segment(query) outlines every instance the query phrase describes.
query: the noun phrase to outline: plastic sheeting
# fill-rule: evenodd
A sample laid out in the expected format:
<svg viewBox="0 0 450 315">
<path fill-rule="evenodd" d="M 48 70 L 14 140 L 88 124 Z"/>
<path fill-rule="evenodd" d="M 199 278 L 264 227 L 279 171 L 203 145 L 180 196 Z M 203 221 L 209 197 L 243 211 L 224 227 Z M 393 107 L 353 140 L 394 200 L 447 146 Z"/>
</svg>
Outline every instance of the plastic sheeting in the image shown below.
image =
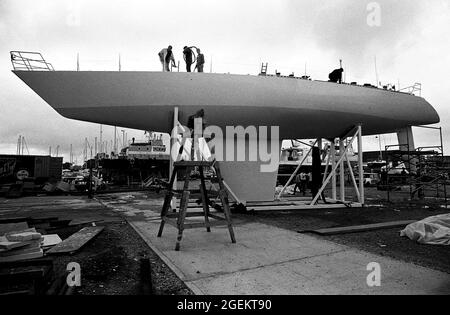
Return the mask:
<svg viewBox="0 0 450 315">
<path fill-rule="evenodd" d="M 294 193 L 295 184 L 289 186 L 285 189 L 283 194 L 288 195 L 293 195 Z M 275 189 L 275 196 L 279 196 L 278 195 L 282 190 L 284 186 L 277 186 Z"/>
<path fill-rule="evenodd" d="M 403 230 L 400 233 L 401 236 L 405 236 L 422 244 L 443 245 L 450 245 L 450 214 L 444 214 L 427 218 L 421 221 L 416 222 L 409 225 Z"/>
</svg>

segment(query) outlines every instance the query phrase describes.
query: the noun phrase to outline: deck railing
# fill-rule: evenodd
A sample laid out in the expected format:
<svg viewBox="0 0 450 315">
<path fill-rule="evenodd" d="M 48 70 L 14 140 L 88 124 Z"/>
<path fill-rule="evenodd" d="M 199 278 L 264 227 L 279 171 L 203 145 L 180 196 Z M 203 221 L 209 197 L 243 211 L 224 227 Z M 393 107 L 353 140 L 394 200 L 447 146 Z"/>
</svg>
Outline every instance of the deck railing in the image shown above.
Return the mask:
<svg viewBox="0 0 450 315">
<path fill-rule="evenodd" d="M 422 84 L 420 83 L 416 83 L 413 85 L 399 90 L 399 92 L 402 92 L 410 94 L 416 95 L 417 92 L 419 96 L 421 96 L 422 86 Z"/>
<path fill-rule="evenodd" d="M 52 64 L 47 62 L 39 52 L 12 51 L 10 52 L 11 60 L 14 70 L 21 71 L 54 71 Z"/>
</svg>

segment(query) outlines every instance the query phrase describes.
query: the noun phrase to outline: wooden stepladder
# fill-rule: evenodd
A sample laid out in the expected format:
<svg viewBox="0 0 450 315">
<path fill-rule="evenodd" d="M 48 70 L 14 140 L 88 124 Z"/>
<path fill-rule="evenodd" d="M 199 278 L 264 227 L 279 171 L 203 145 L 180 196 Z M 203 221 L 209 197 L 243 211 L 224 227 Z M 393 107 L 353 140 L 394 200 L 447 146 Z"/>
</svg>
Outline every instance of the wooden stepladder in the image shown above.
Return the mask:
<svg viewBox="0 0 450 315">
<path fill-rule="evenodd" d="M 178 229 L 178 235 L 175 250 L 179 251 L 184 230 L 201 227 L 206 227 L 207 232 L 211 232 L 211 226 L 227 226 L 231 237 L 232 243 L 236 243 L 235 237 L 232 225 L 231 216 L 227 192 L 219 168 L 218 162 L 200 161 L 181 161 L 174 163 L 174 167 L 170 181 L 168 190 L 166 194 L 161 214 L 161 222 L 158 234 L 157 236 L 161 238 L 165 223 L 169 223 Z M 206 188 L 204 173 L 204 167 L 208 168 L 213 167 L 216 173 L 219 186 L 219 195 L 222 205 L 224 217 L 211 213 L 209 207 L 209 201 Z M 203 208 L 203 212 L 187 212 L 189 201 L 189 197 L 194 190 L 190 189 L 189 185 L 191 178 L 191 172 L 197 167 L 200 174 L 200 183 L 199 187 Z M 173 189 L 173 184 L 178 173 L 182 173 L 184 169 L 185 176 L 183 189 L 178 191 Z M 179 210 L 175 213 L 169 213 L 172 200 L 175 194 L 181 194 Z M 185 223 L 186 217 L 199 217 L 204 216 L 204 222 Z M 210 221 L 210 218 L 215 219 Z"/>
</svg>

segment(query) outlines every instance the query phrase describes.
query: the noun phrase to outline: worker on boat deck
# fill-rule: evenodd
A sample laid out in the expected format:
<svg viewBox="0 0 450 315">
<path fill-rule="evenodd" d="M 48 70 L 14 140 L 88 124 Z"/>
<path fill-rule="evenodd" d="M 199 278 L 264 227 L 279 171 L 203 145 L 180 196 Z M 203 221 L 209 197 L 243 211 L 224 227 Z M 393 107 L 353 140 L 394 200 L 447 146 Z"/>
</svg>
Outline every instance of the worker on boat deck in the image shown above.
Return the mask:
<svg viewBox="0 0 450 315">
<path fill-rule="evenodd" d="M 196 67 L 195 67 L 199 73 L 204 71 L 203 70 L 203 69 L 205 61 L 204 56 L 199 48 L 197 48 L 197 60 Z M 195 69 L 194 70 L 195 72 Z"/>
<path fill-rule="evenodd" d="M 191 66 L 193 63 L 193 56 L 192 47 L 188 47 L 186 45 L 183 49 L 184 61 L 185 59 L 186 65 L 186 70 L 187 72 L 191 72 Z"/>
<path fill-rule="evenodd" d="M 342 68 L 335 70 L 329 74 L 329 82 L 342 83 L 342 74 L 344 71 L 344 69 Z"/>
<path fill-rule="evenodd" d="M 173 67 L 176 68 L 176 66 L 174 56 L 172 51 L 172 47 L 170 44 L 168 47 L 161 50 L 158 54 L 159 57 L 163 67 L 163 72 L 170 72 L 170 68 L 169 66 L 171 61 Z"/>
</svg>

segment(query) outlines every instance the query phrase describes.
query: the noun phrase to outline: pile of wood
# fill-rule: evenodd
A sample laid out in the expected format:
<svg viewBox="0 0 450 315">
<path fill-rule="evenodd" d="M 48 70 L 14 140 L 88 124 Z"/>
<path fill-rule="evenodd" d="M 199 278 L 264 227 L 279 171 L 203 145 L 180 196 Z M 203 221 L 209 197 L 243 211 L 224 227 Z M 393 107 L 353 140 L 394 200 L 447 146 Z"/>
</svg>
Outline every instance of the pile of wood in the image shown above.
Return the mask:
<svg viewBox="0 0 450 315">
<path fill-rule="evenodd" d="M 0 262 L 11 262 L 32 259 L 43 257 L 45 250 L 62 242 L 58 235 L 54 234 L 48 235 L 43 235 L 37 232 L 35 228 L 29 228 L 27 222 L 20 222 L 18 223 L 14 223 L 0 224 Z"/>
<path fill-rule="evenodd" d="M 23 294 L 44 295 L 66 295 L 74 293 L 75 288 L 66 284 L 67 272 L 62 273 L 53 268 L 53 255 L 70 255 L 77 252 L 103 231 L 104 226 L 96 226 L 96 221 L 91 220 L 74 222 L 70 220 L 61 220 L 57 217 L 37 218 L 22 217 L 18 218 L 8 218 L 0 219 L 0 295 L 19 295 Z M 57 232 L 64 237 L 63 242 L 58 234 L 48 234 Z"/>
</svg>

